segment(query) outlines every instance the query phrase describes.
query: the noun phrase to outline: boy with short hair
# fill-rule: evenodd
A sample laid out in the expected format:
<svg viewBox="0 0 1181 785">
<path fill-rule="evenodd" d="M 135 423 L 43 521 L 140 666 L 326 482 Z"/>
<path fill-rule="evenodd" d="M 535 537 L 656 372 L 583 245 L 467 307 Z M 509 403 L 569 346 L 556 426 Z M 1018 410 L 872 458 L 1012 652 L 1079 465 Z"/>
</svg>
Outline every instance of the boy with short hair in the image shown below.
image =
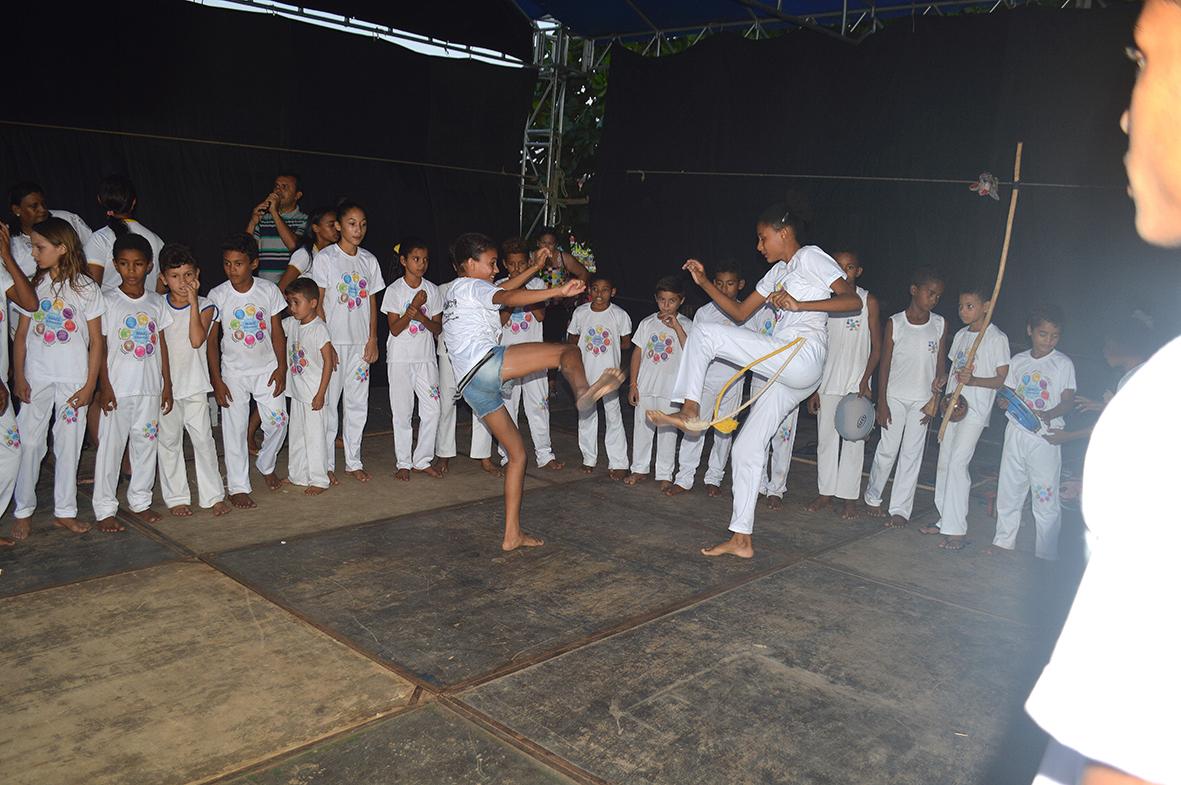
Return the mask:
<svg viewBox="0 0 1181 785">
<path fill-rule="evenodd" d="M 275 473 L 277 455 L 285 437 L 288 421 L 283 394 L 286 386 L 285 360 L 286 338 L 278 315 L 286 306 L 286 301 L 273 283 L 253 275 L 259 264 L 257 243 L 250 235 L 239 233 L 228 237 L 222 244 L 223 267 L 228 280 L 212 290 L 208 299 L 217 309 L 217 318 L 212 324 L 207 346 L 212 387 L 219 406 L 226 410 L 221 424 L 230 504 L 241 509 L 257 506 L 250 495 L 249 458 L 246 433 L 251 397 L 255 401 L 260 413 L 264 438 L 255 463 L 271 491 L 280 488 L 283 480 Z"/>
<path fill-rule="evenodd" d="M 588 289 L 590 301 L 576 308 L 567 329 L 569 343 L 579 345 L 588 378 L 596 379 L 609 369 L 621 367 L 621 352 L 631 348 L 632 323 L 627 312 L 610 302 L 617 292 L 608 276 L 601 272 L 592 276 Z M 612 391 L 601 398 L 606 419 L 605 445 L 609 463 L 609 477 L 613 480 L 621 480 L 627 475 L 628 463 L 626 438 L 617 391 Z M 582 472 L 589 473 L 594 471 L 598 455 L 598 412 L 597 406 L 579 418 L 579 444 L 583 459 Z"/>
<path fill-rule="evenodd" d="M 289 284 L 285 293 L 290 316 L 282 321 L 286 338 L 286 366 L 288 395 L 291 399 L 290 428 L 288 434 L 288 481 L 294 485 L 305 486 L 305 495 L 320 495 L 330 486 L 327 467 L 324 405 L 331 377 L 333 360 L 331 343 L 326 325 L 318 316 L 319 288 L 314 280 L 302 276 Z"/>
<path fill-rule="evenodd" d="M 93 504 L 98 529 L 109 533 L 125 529 L 114 517 L 118 509 L 117 491 L 124 450 L 130 450 L 131 476 L 126 496 L 131 513 L 148 524 L 161 519 L 151 506 L 156 471 L 159 416 L 172 410 L 172 394 L 167 347 L 159 334 L 172 323 L 172 314 L 161 296 L 144 288 L 152 268 L 153 250 L 147 239 L 137 234 L 128 233 L 116 239 L 113 246 L 113 265 L 121 280 L 117 287 L 104 290 L 105 310 L 102 317 L 102 331 L 105 337 L 106 358 L 100 369 L 99 403 L 102 413 L 99 424 L 99 443 L 95 458 Z"/>
<path fill-rule="evenodd" d="M 232 511 L 225 499 L 225 491 L 212 434 L 208 395 L 212 390 L 207 359 L 206 343 L 212 323 L 218 316 L 217 307 L 199 294 L 199 267 L 189 247 L 172 243 L 163 246 L 159 262 L 159 275 L 167 290 L 165 297 L 172 322 L 160 332 L 168 354 L 174 406 L 160 418 L 158 465 L 162 496 L 172 515 L 182 517 L 192 516 L 191 497 L 183 448 L 183 439 L 186 431 L 192 443 L 196 473 L 199 506 L 219 517 Z"/>
<path fill-rule="evenodd" d="M 646 478 L 651 464 L 653 435 L 657 440 L 655 476 L 662 492 L 671 489 L 675 464 L 677 429 L 671 426 L 658 426 L 648 421 L 646 415 L 649 410 L 660 411 L 671 407 L 671 392 L 680 362 L 681 352 L 693 323 L 678 312 L 684 300 L 684 284 L 678 276 L 667 276 L 656 283 L 655 296 L 658 311 L 642 320 L 635 332 L 644 343 L 633 348 L 630 364 L 631 376 L 629 402 L 635 409 L 631 473 L 624 480 L 625 485 L 634 485 Z"/>
</svg>

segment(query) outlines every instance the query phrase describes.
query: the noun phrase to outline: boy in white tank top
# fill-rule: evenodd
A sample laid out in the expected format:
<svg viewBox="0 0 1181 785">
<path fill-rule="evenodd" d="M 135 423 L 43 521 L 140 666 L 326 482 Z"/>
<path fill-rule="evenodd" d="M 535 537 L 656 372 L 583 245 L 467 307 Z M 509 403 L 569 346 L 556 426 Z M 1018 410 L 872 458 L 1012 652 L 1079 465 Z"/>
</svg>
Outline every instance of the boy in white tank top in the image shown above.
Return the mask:
<svg viewBox="0 0 1181 785">
<path fill-rule="evenodd" d="M 923 406 L 946 379 L 945 352 L 947 336 L 943 317 L 932 312 L 943 292 L 944 283 L 935 271 L 922 267 L 913 274 L 910 289 L 911 299 L 907 309 L 890 317 L 884 330 L 877 401 L 877 419 L 881 432 L 864 497 L 870 517 L 889 518 L 885 525 L 891 528 L 907 526 L 913 507 L 914 494 L 925 448 L 928 418 L 922 413 Z M 884 487 L 897 460 L 898 464 L 887 512 L 881 509 Z"/>
<path fill-rule="evenodd" d="M 818 442 L 817 447 L 818 497 L 804 509 L 813 512 L 829 507 L 834 496 L 842 500 L 841 518 L 849 521 L 857 517 L 856 501 L 859 497 L 865 442 L 842 440 L 835 428 L 835 412 L 840 399 L 851 392 L 871 400 L 870 380 L 878 365 L 881 351 L 881 327 L 877 299 L 861 287 L 855 287 L 863 305 L 858 313 L 830 314 L 827 325 L 828 352 L 819 390 L 808 400 L 809 413 L 817 416 Z M 835 259 L 853 286 L 864 270 L 856 253 L 847 251 L 836 254 Z"/>
</svg>

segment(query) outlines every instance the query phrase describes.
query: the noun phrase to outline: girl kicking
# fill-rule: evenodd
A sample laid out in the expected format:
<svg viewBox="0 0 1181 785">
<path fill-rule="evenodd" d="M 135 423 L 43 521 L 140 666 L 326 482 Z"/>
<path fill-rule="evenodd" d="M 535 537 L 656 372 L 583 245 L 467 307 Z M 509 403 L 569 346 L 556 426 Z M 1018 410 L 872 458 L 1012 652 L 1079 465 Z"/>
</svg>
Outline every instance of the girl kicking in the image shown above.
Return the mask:
<svg viewBox="0 0 1181 785">
<path fill-rule="evenodd" d="M 754 553 L 751 534 L 767 444 L 784 418 L 817 389 L 826 358 L 827 336 L 827 314 L 860 309 L 862 302 L 836 262 L 816 246 L 802 246 L 800 240 L 807 224 L 780 204 L 767 209 L 757 220 L 758 250 L 772 267 L 749 297 L 740 302 L 725 295 L 708 279 L 700 262 L 692 258 L 683 266 L 720 309 L 740 325 L 766 303 L 772 305 L 774 325 L 769 336 L 735 325 L 705 324 L 695 328 L 688 337 L 671 400 L 684 402 L 678 414 L 649 411 L 648 418 L 657 425 L 669 424 L 688 431 L 687 422 L 699 418 L 706 367 L 717 358 L 743 367 L 800 337 L 806 339 L 792 361 L 769 389 L 756 401 L 734 443 L 732 454 L 734 504 L 728 541 L 701 551 L 706 556 L 729 554 L 749 559 Z M 752 366 L 755 374 L 768 378 L 781 368 L 792 350 L 787 350 Z"/>
<path fill-rule="evenodd" d="M 501 333 L 500 308 L 535 305 L 553 296 L 574 297 L 586 288 L 580 279 L 571 280 L 555 291 L 524 289 L 524 285 L 537 274 L 550 256 L 546 250 L 539 250 L 527 269 L 497 286 L 492 283 L 497 269 L 497 243 L 480 233 L 466 233 L 457 238 L 449 249 L 458 278 L 448 289 L 443 308 L 443 333 L 457 383 L 457 390 L 506 451 L 505 478 L 505 531 L 501 549 L 508 551 L 523 546 L 541 546 L 543 541 L 523 533 L 520 528 L 520 509 L 523 492 L 526 457 L 523 439 L 504 406 L 503 386 L 509 381 L 554 368 L 560 369 L 574 392 L 579 412 L 591 410 L 598 399 L 619 387 L 624 375 L 618 368 L 610 368 L 592 385 L 588 385 L 579 348 L 574 344 L 528 343 L 505 347 L 498 345 Z"/>
</svg>

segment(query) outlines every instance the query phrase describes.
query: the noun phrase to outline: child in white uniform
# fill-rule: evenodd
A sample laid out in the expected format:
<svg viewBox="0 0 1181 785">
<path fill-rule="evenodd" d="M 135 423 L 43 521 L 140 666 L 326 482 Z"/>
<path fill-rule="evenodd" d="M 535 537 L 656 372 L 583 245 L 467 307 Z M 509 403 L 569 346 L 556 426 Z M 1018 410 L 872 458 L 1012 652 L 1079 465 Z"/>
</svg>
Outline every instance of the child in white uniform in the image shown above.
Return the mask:
<svg viewBox="0 0 1181 785">
<path fill-rule="evenodd" d="M 77 473 L 86 420 L 86 412 L 95 390 L 103 358 L 101 319 L 105 306 L 99 286 L 89 277 L 78 236 L 64 219 L 50 218 L 32 227 L 32 252 L 38 269 L 32 281 L 38 307 L 20 311 L 13 353 L 13 396 L 24 403 L 16 419 L 22 445 L 14 493 L 13 539 L 27 538 L 31 517 L 36 508 L 36 486 L 47 445 L 47 432 L 53 424 L 54 458 L 55 523 L 79 534 L 91 528 L 77 520 Z"/>
<path fill-rule="evenodd" d="M 108 217 L 106 225 L 93 233 L 84 246 L 84 252 L 91 276 L 102 285 L 103 290 L 110 290 L 118 287 L 121 279 L 113 264 L 113 247 L 116 240 L 130 232 L 144 237 L 151 246 L 154 259 L 158 258 L 164 244 L 160 237 L 133 218 L 137 203 L 137 196 L 133 185 L 129 179 L 121 175 L 108 175 L 99 184 L 98 202 Z"/>
<path fill-rule="evenodd" d="M 943 293 L 944 281 L 930 268 L 921 268 L 913 274 L 910 289 L 911 300 L 906 310 L 892 315 L 885 325 L 877 397 L 877 422 L 881 429 L 864 497 L 870 517 L 889 517 L 885 524 L 889 528 L 906 527 L 913 509 L 913 501 L 926 444 L 928 418 L 921 412 L 924 405 L 945 380 L 944 350 L 948 344 L 944 317 L 932 312 Z M 897 460 L 888 511 L 881 510 L 884 487 Z"/>
<path fill-rule="evenodd" d="M 429 265 L 429 251 L 424 241 L 408 237 L 399 244 L 399 259 L 405 274 L 386 288 L 380 311 L 387 314 L 390 332 L 386 346 L 394 445 L 397 464 L 395 476 L 402 481 L 410 480 L 412 470 L 437 478 L 443 475 L 432 464 L 435 451 L 440 391 L 435 338 L 441 331 L 442 301 L 435 285 L 423 277 Z M 416 397 L 419 411 L 418 442 L 413 448 L 412 417 Z"/>
<path fill-rule="evenodd" d="M 288 478 L 292 485 L 305 486 L 305 495 L 319 495 L 330 486 L 327 470 L 325 427 L 325 403 L 332 372 L 332 349 L 327 327 L 317 314 L 319 290 L 313 279 L 302 277 L 290 283 L 285 293 L 290 316 L 282 322 L 287 341 L 286 350 L 287 391 L 291 401 L 290 427 L 288 434 Z"/>
<path fill-rule="evenodd" d="M 161 520 L 151 506 L 157 466 L 157 452 L 160 416 L 173 408 L 167 348 L 161 334 L 172 322 L 172 312 L 160 295 L 144 289 L 153 267 L 153 251 L 146 238 L 128 233 L 115 241 L 113 267 L 120 280 L 118 287 L 104 290 L 105 310 L 102 319 L 107 359 L 100 374 L 99 403 L 102 412 L 94 471 L 93 507 L 98 528 L 108 533 L 125 529 L 114 517 L 118 509 L 117 491 L 124 451 L 129 451 L 131 474 L 127 490 L 127 503 L 131 513 L 146 524 Z"/>
<path fill-rule="evenodd" d="M 870 380 L 877 368 L 881 350 L 881 329 L 877 299 L 861 287 L 855 287 L 863 305 L 858 312 L 830 315 L 828 322 L 828 355 L 819 390 L 808 400 L 809 413 L 817 416 L 817 451 L 818 497 L 804 509 L 815 512 L 828 507 L 834 497 L 842 500 L 841 517 L 846 520 L 857 518 L 856 501 L 860 496 L 865 440 L 850 441 L 842 439 L 835 427 L 835 410 L 845 395 L 855 393 L 871 400 Z M 859 257 L 853 252 L 841 252 L 834 257 L 854 286 L 864 270 Z"/>
<path fill-rule="evenodd" d="M 261 417 L 264 438 L 255 463 L 271 491 L 283 485 L 275 470 L 277 455 L 284 441 L 288 423 L 284 395 L 286 384 L 286 340 L 278 314 L 286 308 L 286 301 L 274 283 L 253 275 L 258 266 L 258 246 L 253 237 L 243 232 L 229 236 L 222 245 L 223 267 L 228 280 L 212 290 L 208 299 L 217 309 L 217 318 L 212 324 L 207 344 L 211 382 L 218 405 L 226 410 L 222 419 L 222 437 L 226 468 L 226 481 L 230 504 L 240 508 L 252 508 L 247 437 L 250 398 L 254 400 Z"/>
<path fill-rule="evenodd" d="M 1007 374 L 1010 356 L 1007 336 L 993 324 L 989 324 L 976 353 L 972 367 L 966 367 L 967 354 L 983 326 L 992 291 L 981 288 L 962 291 L 959 298 L 959 316 L 966 326 L 958 331 L 952 341 L 948 356 L 952 363 L 953 380 L 948 383 L 949 388 L 961 381 L 965 383 L 961 395 L 969 407 L 962 421 L 949 423 L 940 446 L 936 478 L 935 503 L 940 515 L 939 522 L 919 529 L 924 534 L 944 534 L 940 547 L 949 550 L 960 550 L 966 545 L 967 517 L 971 485 L 969 464 L 980 436 L 989 423 L 997 389 L 1002 385 Z"/>
<path fill-rule="evenodd" d="M 593 275 L 588 288 L 591 301 L 575 308 L 567 329 L 568 342 L 579 346 L 588 378 L 597 378 L 608 369 L 621 369 L 621 353 L 631 347 L 632 322 L 626 311 L 611 302 L 616 293 L 611 280 L 600 273 Z M 605 445 L 608 459 L 609 477 L 614 480 L 621 480 L 627 475 L 628 463 L 626 436 L 617 393 L 603 396 L 603 409 L 606 420 Z M 582 472 L 593 473 L 598 457 L 598 407 L 578 419 L 579 445 L 583 460 Z"/>
<path fill-rule="evenodd" d="M 212 434 L 208 395 L 212 390 L 208 368 L 206 343 L 211 325 L 217 318 L 217 307 L 199 295 L 199 267 L 189 248 L 178 244 L 166 244 L 159 260 L 160 276 L 168 291 L 164 299 L 170 310 L 173 322 L 162 331 L 163 342 L 167 346 L 173 403 L 172 409 L 161 415 L 157 454 L 162 497 L 171 514 L 180 517 L 192 516 L 191 498 L 182 440 L 186 431 L 192 443 L 196 473 L 199 506 L 220 517 L 232 510 L 225 501 L 225 490 L 218 464 L 218 458 Z"/>
<path fill-rule="evenodd" d="M 635 407 L 631 472 L 623 481 L 630 486 L 647 478 L 651 464 L 653 435 L 657 441 L 655 476 L 661 491 L 668 491 L 673 483 L 678 430 L 670 426 L 657 426 L 646 419 L 648 410 L 660 411 L 671 407 L 671 394 L 685 341 L 693 323 L 678 312 L 684 300 L 684 286 L 679 276 L 668 276 L 657 282 L 655 294 L 658 311 L 642 320 L 635 331 L 640 343 L 634 344 L 630 364 L 630 378 L 629 403 Z"/>
<path fill-rule="evenodd" d="M 8 317 L 10 303 L 16 308 L 23 308 L 30 312 L 37 309 L 37 296 L 27 277 L 20 268 L 10 248 L 7 224 L 0 222 L 0 317 L 0 518 L 4 514 L 12 497 L 20 460 L 21 445 L 20 432 L 17 426 L 14 400 L 8 385 L 9 358 L 6 321 Z M 12 547 L 16 541 L 0 536 L 0 547 Z"/>
<path fill-rule="evenodd" d="M 1056 559 L 1058 535 L 1061 523 L 1060 493 L 1061 447 L 1048 439 L 1045 433 L 1033 433 L 1010 420 L 1006 428 L 996 499 L 997 523 L 992 551 L 1013 551 L 1026 498 L 1032 486 L 1034 515 L 1036 526 L 1036 557 L 1049 560 Z M 1032 312 L 1027 324 L 1027 333 L 1032 343 L 1031 349 L 1012 357 L 1005 382 L 1030 408 L 1046 427 L 1060 430 L 1066 425 L 1062 416 L 1073 408 L 1076 385 L 1075 370 L 1071 360 L 1055 348 L 1060 337 L 1063 320 L 1061 309 L 1045 304 Z M 1006 401 L 999 399 L 1000 408 L 1007 408 Z"/>
<path fill-rule="evenodd" d="M 712 402 L 703 402 L 703 384 L 710 362 L 719 357 L 740 367 L 750 364 L 753 372 L 768 379 L 783 368 L 775 383 L 754 403 L 735 441 L 732 454 L 734 507 L 730 522 L 731 539 L 701 552 L 707 556 L 729 554 L 748 559 L 754 555 L 752 532 L 761 472 L 765 466 L 767 445 L 779 424 L 818 386 L 826 351 L 825 313 L 853 309 L 859 301 L 834 260 L 816 246 L 802 246 L 799 240 L 807 225 L 780 203 L 769 208 L 757 220 L 758 249 L 772 267 L 749 297 L 739 304 L 722 294 L 709 281 L 700 262 L 691 258 L 684 267 L 717 305 L 737 322 L 745 322 L 767 302 L 776 309 L 773 335 L 767 336 L 743 327 L 703 325 L 689 336 L 674 390 L 673 401 L 684 401 L 677 415 L 649 412 L 649 420 L 687 429 L 687 421 L 712 414 Z M 783 365 L 794 350 L 786 348 L 798 338 L 803 340 L 790 364 Z M 757 362 L 772 351 L 779 353 Z"/>
<path fill-rule="evenodd" d="M 320 288 L 320 313 L 327 325 L 338 360 L 328 393 L 326 446 L 330 479 L 335 480 L 335 443 L 338 431 L 342 431 L 346 471 L 359 481 L 367 482 L 371 476 L 364 470 L 361 458 L 361 443 L 368 412 L 369 366 L 378 359 L 376 294 L 386 287 L 375 256 L 359 246 L 368 230 L 364 208 L 353 202 L 346 201 L 337 206 L 337 225 L 341 234 L 339 241 L 318 253 L 313 260 L 311 276 Z M 337 406 L 343 399 L 343 428 L 337 414 Z"/>
</svg>

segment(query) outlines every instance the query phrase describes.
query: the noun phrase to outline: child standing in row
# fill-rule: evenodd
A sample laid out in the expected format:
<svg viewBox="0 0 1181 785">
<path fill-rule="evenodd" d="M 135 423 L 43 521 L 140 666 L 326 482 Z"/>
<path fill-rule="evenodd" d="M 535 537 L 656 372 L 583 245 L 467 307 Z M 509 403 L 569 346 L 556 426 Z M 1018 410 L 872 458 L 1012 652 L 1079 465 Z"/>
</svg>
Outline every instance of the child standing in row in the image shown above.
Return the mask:
<svg viewBox="0 0 1181 785">
<path fill-rule="evenodd" d="M 1061 516 L 1059 487 L 1061 471 L 1061 447 L 1041 433 L 1034 433 L 1010 421 L 1006 427 L 996 500 L 997 518 L 996 532 L 990 553 L 1004 553 L 1013 551 L 1026 497 L 1033 488 L 1033 511 L 1036 527 L 1036 557 L 1049 560 L 1056 559 Z M 1049 429 L 1061 429 L 1066 425 L 1062 416 L 1073 408 L 1076 385 L 1075 370 L 1071 359 L 1055 349 L 1061 334 L 1063 319 L 1061 309 L 1046 304 L 1034 310 L 1028 319 L 1027 332 L 1032 344 L 1031 349 L 1012 357 L 1004 384 L 1015 392 Z M 1008 408 L 1004 399 L 999 399 L 1000 408 Z"/>
<path fill-rule="evenodd" d="M 971 366 L 966 365 L 968 351 L 983 329 L 989 308 L 991 291 L 981 288 L 963 290 L 959 297 L 959 315 L 965 326 L 956 333 L 948 354 L 956 382 L 965 384 L 961 394 L 969 409 L 961 421 L 949 423 L 940 446 L 936 478 L 935 503 L 940 515 L 939 522 L 919 529 L 922 534 L 944 534 L 940 547 L 949 550 L 961 550 L 966 544 L 967 516 L 971 485 L 969 465 L 981 433 L 988 426 L 997 390 L 1001 387 L 1008 372 L 1010 353 L 1007 336 L 993 324 L 989 324 L 980 343 Z"/>
<path fill-rule="evenodd" d="M 291 400 L 290 427 L 288 437 L 288 479 L 293 485 L 304 486 L 306 495 L 319 495 L 330 486 L 327 467 L 324 407 L 332 373 L 332 349 L 326 325 L 317 315 L 319 304 L 319 290 L 312 278 L 300 277 L 290 284 L 285 294 L 290 316 L 283 321 L 286 343 L 287 392 Z"/>
<path fill-rule="evenodd" d="M 162 497 L 173 516 L 191 517 L 191 497 L 183 448 L 183 439 L 186 431 L 193 446 L 199 506 L 219 517 L 229 512 L 212 433 L 210 412 L 207 397 L 211 389 L 206 343 L 212 324 L 218 317 L 217 307 L 199 294 L 199 267 L 190 249 L 177 243 L 163 246 L 159 261 L 160 276 L 168 290 L 165 299 L 172 320 L 161 332 L 168 354 L 169 373 L 172 385 L 172 409 L 161 414 L 157 454 Z"/>
<path fill-rule="evenodd" d="M 20 433 L 17 427 L 15 408 L 8 386 L 9 359 L 6 322 L 10 302 L 16 308 L 34 311 L 37 307 L 37 295 L 10 249 L 8 226 L 0 221 L 0 319 L 0 517 L 4 514 L 12 497 L 19 466 L 21 449 Z M 16 541 L 0 536 L 0 547 L 12 547 Z"/>
<path fill-rule="evenodd" d="M 247 432 L 250 398 L 254 400 L 261 416 L 264 438 L 255 463 L 271 491 L 283 485 L 275 470 L 277 455 L 283 443 L 288 423 L 284 398 L 286 341 L 278 314 L 286 307 L 286 301 L 273 283 L 253 275 L 258 266 L 258 244 L 249 234 L 239 233 L 230 236 L 222 245 L 223 267 L 228 280 L 211 290 L 208 298 L 218 311 L 207 342 L 208 365 L 215 398 L 225 412 L 221 422 L 227 485 L 232 506 L 251 509 L 257 505 L 250 496 L 249 459 Z"/>
<path fill-rule="evenodd" d="M 311 276 L 320 288 L 320 314 L 327 325 L 338 360 L 328 395 L 326 446 L 330 480 L 335 483 L 335 444 L 338 431 L 342 431 L 346 471 L 360 482 L 367 482 L 371 475 L 362 467 L 361 444 L 368 411 L 369 366 L 378 359 L 376 294 L 386 287 L 376 257 L 361 246 L 367 230 L 366 213 L 359 204 L 347 200 L 338 205 L 336 226 L 340 232 L 340 240 L 317 254 L 313 262 Z M 343 428 L 337 414 L 337 407 L 343 399 Z"/>
<path fill-rule="evenodd" d="M 877 419 L 881 432 L 864 497 L 870 517 L 884 518 L 888 512 L 881 509 L 884 487 L 897 460 L 886 525 L 891 528 L 905 527 L 909 521 L 926 443 L 928 417 L 922 413 L 923 406 L 944 383 L 947 336 L 944 317 L 932 312 L 943 294 L 944 282 L 932 269 L 922 267 L 913 274 L 910 289 L 911 300 L 906 310 L 892 315 L 886 324 L 883 336 L 877 405 Z"/>
<path fill-rule="evenodd" d="M 616 293 L 611 280 L 601 273 L 592 276 L 589 286 L 590 301 L 576 308 L 567 329 L 569 343 L 580 346 L 584 368 L 589 378 L 597 378 L 608 370 L 621 368 L 621 353 L 631 348 L 632 323 L 626 311 L 611 302 Z M 620 481 L 627 475 L 628 465 L 626 436 L 617 393 L 611 392 L 602 397 L 606 422 L 605 445 L 608 458 L 609 478 Z M 579 419 L 579 444 L 583 459 L 582 472 L 593 473 L 598 457 L 598 415 L 597 407 Z"/>
<path fill-rule="evenodd" d="M 646 419 L 648 410 L 660 411 L 671 407 L 671 391 L 680 362 L 683 347 L 693 323 L 678 312 L 684 300 L 684 286 L 679 277 L 669 276 L 659 280 L 654 291 L 658 311 L 642 320 L 635 333 L 644 344 L 634 346 L 631 356 L 629 402 L 635 408 L 631 472 L 623 481 L 630 486 L 646 479 L 651 465 L 653 435 L 657 441 L 655 476 L 662 492 L 670 489 L 673 483 L 677 442 L 677 429 L 667 425 L 657 426 Z"/>
<path fill-rule="evenodd" d="M 828 355 L 819 390 L 808 400 L 808 412 L 817 416 L 818 441 L 817 448 L 818 497 L 804 509 L 814 512 L 829 507 L 834 497 L 842 500 L 841 519 L 851 520 L 857 517 L 856 502 L 860 495 L 861 477 L 864 464 L 864 440 L 851 441 L 842 439 L 836 430 L 835 421 L 836 408 L 845 394 L 856 393 L 871 400 L 870 380 L 877 368 L 881 352 L 881 330 L 877 298 L 855 284 L 864 270 L 858 255 L 852 252 L 840 252 L 834 257 L 846 274 L 846 279 L 854 285 L 863 305 L 858 312 L 830 315 L 828 322 Z"/>
<path fill-rule="evenodd" d="M 169 413 L 173 406 L 167 347 L 161 333 L 172 324 L 172 315 L 162 296 L 144 289 L 153 267 L 153 250 L 144 236 L 128 233 L 119 237 L 113 245 L 113 267 L 120 281 L 117 287 L 104 290 L 105 308 L 101 321 L 105 338 L 106 360 L 100 372 L 99 401 L 100 410 L 99 437 L 94 470 L 93 507 L 98 528 L 106 533 L 125 530 L 114 517 L 118 509 L 117 489 L 124 452 L 129 451 L 131 474 L 127 491 L 127 503 L 132 514 L 145 523 L 158 522 L 161 516 L 151 508 L 157 468 L 157 451 L 160 415 Z"/>
<path fill-rule="evenodd" d="M 117 239 L 129 233 L 140 235 L 148 241 L 153 251 L 153 258 L 158 258 L 164 243 L 158 236 L 133 217 L 138 204 L 136 191 L 130 179 L 121 175 L 108 175 L 100 183 L 97 199 L 107 218 L 105 226 L 92 234 L 85 244 L 84 252 L 89 268 L 89 274 L 106 290 L 117 288 L 120 282 L 119 274 L 113 264 L 113 246 Z"/>
<path fill-rule="evenodd" d="M 77 474 L 88 409 L 95 391 L 103 356 L 101 318 L 106 306 L 98 284 L 88 275 L 78 236 L 64 219 L 50 218 L 32 227 L 32 254 L 38 269 L 32 280 L 37 302 L 35 309 L 20 309 L 13 351 L 14 380 L 13 395 L 24 404 L 17 417 L 17 439 L 22 441 L 15 491 L 13 538 L 19 540 L 28 537 L 31 517 L 37 506 L 36 487 L 47 446 L 47 430 L 53 425 L 55 524 L 80 534 L 89 530 L 89 525 L 77 521 Z"/>
<path fill-rule="evenodd" d="M 433 465 L 440 407 L 439 369 L 434 338 L 441 332 L 442 303 L 435 285 L 423 277 L 429 265 L 429 251 L 424 241 L 409 237 L 399 244 L 399 260 L 404 273 L 387 288 L 380 308 L 388 317 L 387 361 L 397 479 L 408 481 L 412 470 L 436 478 L 443 476 Z M 416 398 L 418 404 L 419 424 L 417 445 L 412 448 L 413 434 L 411 422 Z"/>
</svg>

